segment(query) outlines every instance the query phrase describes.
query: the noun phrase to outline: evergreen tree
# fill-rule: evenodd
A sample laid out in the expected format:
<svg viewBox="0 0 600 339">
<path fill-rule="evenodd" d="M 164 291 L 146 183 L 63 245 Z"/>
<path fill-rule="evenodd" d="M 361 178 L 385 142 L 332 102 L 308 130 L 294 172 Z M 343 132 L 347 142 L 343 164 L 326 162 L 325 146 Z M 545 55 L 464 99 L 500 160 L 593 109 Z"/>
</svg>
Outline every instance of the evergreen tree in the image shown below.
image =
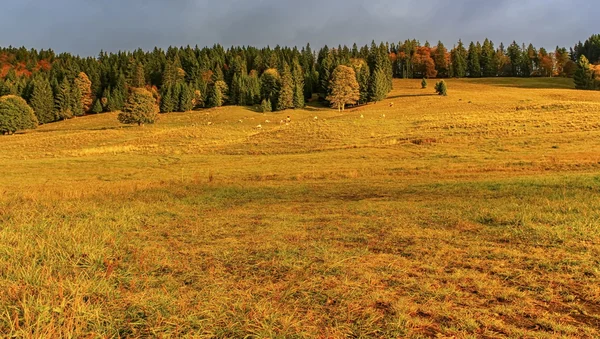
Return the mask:
<svg viewBox="0 0 600 339">
<path fill-rule="evenodd" d="M 270 68 L 266 70 L 261 76 L 260 80 L 261 86 L 261 95 L 262 99 L 270 100 L 272 104 L 277 104 L 277 98 L 279 95 L 279 87 L 280 79 L 279 72 L 275 69 Z"/>
<path fill-rule="evenodd" d="M 71 111 L 73 114 L 73 116 L 80 116 L 84 115 L 84 108 L 82 100 L 82 94 L 80 88 L 76 85 L 78 84 L 73 84 L 71 87 L 71 92 L 72 90 L 71 97 Z"/>
<path fill-rule="evenodd" d="M 497 75 L 496 52 L 494 51 L 494 47 L 492 42 L 486 38 L 483 44 L 481 52 L 481 57 L 480 62 L 482 75 L 485 77 L 493 77 Z"/>
<path fill-rule="evenodd" d="M 359 103 L 367 103 L 369 99 L 370 72 L 369 67 L 365 61 L 361 59 L 361 61 L 355 68 L 355 73 L 357 77 L 357 81 L 359 85 L 359 90 L 360 94 Z"/>
<path fill-rule="evenodd" d="M 261 94 L 260 81 L 257 75 L 257 72 L 253 70 L 244 80 L 244 85 L 245 93 L 244 93 L 246 97 L 245 101 L 247 105 L 253 105 L 261 102 Z"/>
<path fill-rule="evenodd" d="M 174 99 L 173 90 L 173 86 L 166 86 L 162 88 L 162 93 L 161 97 L 160 112 L 163 113 L 168 113 L 172 112 L 176 110 L 176 102 Z"/>
<path fill-rule="evenodd" d="M 575 89 L 591 90 L 596 88 L 595 73 L 591 70 L 589 60 L 582 54 L 577 64 L 577 68 L 574 75 Z"/>
<path fill-rule="evenodd" d="M 118 88 L 114 88 L 110 93 L 110 97 L 108 99 L 107 106 L 107 110 L 110 112 L 114 112 L 119 111 L 123 109 L 125 103 L 125 99 L 123 95 L 123 91 Z"/>
<path fill-rule="evenodd" d="M 223 105 L 222 95 L 220 87 L 215 84 L 209 85 L 209 89 L 207 101 L 207 106 L 210 107 L 219 107 Z"/>
<path fill-rule="evenodd" d="M 427 80 L 424 78 L 423 78 L 421 83 L 422 89 L 426 89 L 428 84 L 427 85 Z"/>
<path fill-rule="evenodd" d="M 272 108 L 271 101 L 267 99 L 263 99 L 261 103 L 260 109 L 261 107 L 261 112 L 265 113 L 268 112 L 272 112 Z"/>
<path fill-rule="evenodd" d="M 370 101 L 375 101 L 375 102 L 383 100 L 386 96 L 388 92 L 387 89 L 388 85 L 385 73 L 383 69 L 376 69 L 371 75 L 369 90 L 370 97 Z"/>
<path fill-rule="evenodd" d="M 192 103 L 193 98 L 192 94 L 188 85 L 184 83 L 182 83 L 178 86 L 180 86 L 179 107 L 179 112 L 184 112 L 191 111 L 193 108 L 193 101 Z"/>
<path fill-rule="evenodd" d="M 304 86 L 305 88 L 304 79 L 304 74 L 299 62 L 297 58 L 293 61 L 293 74 L 292 72 L 294 87 L 293 108 L 303 108 L 305 104 L 304 95 Z"/>
<path fill-rule="evenodd" d="M 98 114 L 103 112 L 103 108 L 100 99 L 96 99 L 93 106 L 92 107 L 91 112 L 97 114 Z"/>
<path fill-rule="evenodd" d="M 479 58 L 479 53 L 476 46 L 472 41 L 469 47 L 467 62 L 467 68 L 468 76 L 472 78 L 481 77 L 481 68 Z"/>
<path fill-rule="evenodd" d="M 441 41 L 439 41 L 434 54 L 435 68 L 438 72 L 437 77 L 449 77 L 449 69 L 446 55 L 447 51 L 445 47 Z"/>
<path fill-rule="evenodd" d="M 45 77 L 37 77 L 33 83 L 33 90 L 30 102 L 31 107 L 34 111 L 39 123 L 43 124 L 55 121 L 54 106 L 54 98 L 50 83 Z"/>
<path fill-rule="evenodd" d="M 72 92 L 70 84 L 66 76 L 61 83 L 56 94 L 55 99 L 55 120 L 61 120 L 68 119 L 73 117 L 72 106 L 73 108 Z"/>
<path fill-rule="evenodd" d="M 290 108 L 294 108 L 294 81 L 289 67 L 287 63 L 284 63 L 284 65 L 280 80 L 280 87 L 279 96 L 277 102 L 277 110 L 284 110 Z"/>
<path fill-rule="evenodd" d="M 522 53 L 521 49 L 517 43 L 514 41 L 507 49 L 507 55 L 510 61 L 511 70 L 509 75 L 513 77 L 523 76 L 521 58 L 522 60 Z"/>
<path fill-rule="evenodd" d="M 447 86 L 444 80 L 439 81 L 441 82 L 436 83 L 435 87 L 436 93 L 443 96 L 447 96 Z"/>
</svg>

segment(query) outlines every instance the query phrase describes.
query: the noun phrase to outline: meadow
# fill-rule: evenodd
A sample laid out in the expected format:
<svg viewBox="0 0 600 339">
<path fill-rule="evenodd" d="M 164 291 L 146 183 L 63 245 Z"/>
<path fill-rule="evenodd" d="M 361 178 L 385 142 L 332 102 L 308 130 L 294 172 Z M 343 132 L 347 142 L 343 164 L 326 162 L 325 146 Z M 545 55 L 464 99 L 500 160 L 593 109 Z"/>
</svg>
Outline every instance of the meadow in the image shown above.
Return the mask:
<svg viewBox="0 0 600 339">
<path fill-rule="evenodd" d="M 156 124 L 141 127 L 120 125 L 114 113 L 78 117 L 0 139 L 0 335 L 8 338 L 88 338 L 147 337 L 172 338 L 595 338 L 600 337 L 600 95 L 595 91 L 574 91 L 571 79 L 528 79 L 449 79 L 447 97 L 435 96 L 432 88 L 420 89 L 420 80 L 395 80 L 394 89 L 385 101 L 339 111 L 311 104 L 306 109 L 264 114 L 246 107 L 228 107 L 162 115 Z M 292 120 L 288 125 L 278 123 L 289 114 Z"/>
</svg>

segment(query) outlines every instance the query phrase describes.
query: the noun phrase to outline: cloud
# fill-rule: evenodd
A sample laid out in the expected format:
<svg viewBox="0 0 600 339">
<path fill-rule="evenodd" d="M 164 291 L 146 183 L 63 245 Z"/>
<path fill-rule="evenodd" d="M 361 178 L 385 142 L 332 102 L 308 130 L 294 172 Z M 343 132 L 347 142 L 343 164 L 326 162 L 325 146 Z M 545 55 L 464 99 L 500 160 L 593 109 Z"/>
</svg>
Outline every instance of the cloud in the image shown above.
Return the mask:
<svg viewBox="0 0 600 339">
<path fill-rule="evenodd" d="M 497 44 L 514 40 L 548 48 L 556 46 L 570 46 L 594 33 L 596 18 L 600 17 L 600 9 L 590 0 L 502 0 L 490 1 L 468 0 L 320 0 L 289 1 L 283 0 L 223 0 L 218 2 L 201 0 L 56 0 L 52 1 L 32 0 L 9 0 L 0 14 L 0 31 L 11 33 L 0 36 L 0 45 L 8 45 L 47 48 L 86 55 L 95 55 L 102 49 L 109 51 L 130 50 L 140 47 L 147 50 L 157 46 L 164 48 L 169 46 L 194 45 L 204 46 L 219 43 L 225 46 L 237 45 L 270 46 L 278 45 L 302 46 L 309 42 L 315 47 L 342 44 L 369 44 L 370 40 L 396 42 L 414 38 L 435 43 L 440 40 L 450 47 L 461 37 L 464 41 L 491 39 Z"/>
</svg>

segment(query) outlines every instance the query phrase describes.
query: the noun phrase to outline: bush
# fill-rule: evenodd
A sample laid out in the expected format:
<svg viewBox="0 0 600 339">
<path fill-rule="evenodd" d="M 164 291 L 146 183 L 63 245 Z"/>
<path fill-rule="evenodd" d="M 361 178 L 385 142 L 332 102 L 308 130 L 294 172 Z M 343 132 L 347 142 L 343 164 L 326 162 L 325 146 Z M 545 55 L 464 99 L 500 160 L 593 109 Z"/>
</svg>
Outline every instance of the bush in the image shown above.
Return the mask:
<svg viewBox="0 0 600 339">
<path fill-rule="evenodd" d="M 428 85 L 427 80 L 424 78 L 423 78 L 421 83 L 422 89 L 426 89 Z"/>
<path fill-rule="evenodd" d="M 447 96 L 447 86 L 444 80 L 440 81 L 441 82 L 436 83 L 435 87 L 436 93 L 440 95 Z"/>
<path fill-rule="evenodd" d="M 141 88 L 133 88 L 130 94 L 123 110 L 118 116 L 118 120 L 122 123 L 127 124 L 136 124 L 140 125 L 147 124 L 152 124 L 157 120 L 159 109 L 155 99 L 152 94 L 152 93 L 145 89 Z"/>
<path fill-rule="evenodd" d="M 0 97 L 0 133 L 5 134 L 11 134 L 19 130 L 36 128 L 38 124 L 38 121 L 32 108 L 28 105 L 26 101 L 20 97 L 15 95 L 9 95 Z"/>
</svg>

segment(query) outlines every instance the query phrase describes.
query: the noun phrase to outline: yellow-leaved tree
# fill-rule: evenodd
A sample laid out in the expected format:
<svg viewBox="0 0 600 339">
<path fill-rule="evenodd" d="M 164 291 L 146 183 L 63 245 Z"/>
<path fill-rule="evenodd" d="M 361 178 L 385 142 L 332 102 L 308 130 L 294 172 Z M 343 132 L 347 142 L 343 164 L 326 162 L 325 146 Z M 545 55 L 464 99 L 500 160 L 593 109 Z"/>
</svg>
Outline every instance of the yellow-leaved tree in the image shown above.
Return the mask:
<svg viewBox="0 0 600 339">
<path fill-rule="evenodd" d="M 326 99 L 331 103 L 332 107 L 336 107 L 340 111 L 344 110 L 345 105 L 350 104 L 355 104 L 360 98 L 360 88 L 356 78 L 355 72 L 353 68 L 339 64 L 334 71 L 329 85 L 330 89 L 330 94 Z"/>
</svg>

